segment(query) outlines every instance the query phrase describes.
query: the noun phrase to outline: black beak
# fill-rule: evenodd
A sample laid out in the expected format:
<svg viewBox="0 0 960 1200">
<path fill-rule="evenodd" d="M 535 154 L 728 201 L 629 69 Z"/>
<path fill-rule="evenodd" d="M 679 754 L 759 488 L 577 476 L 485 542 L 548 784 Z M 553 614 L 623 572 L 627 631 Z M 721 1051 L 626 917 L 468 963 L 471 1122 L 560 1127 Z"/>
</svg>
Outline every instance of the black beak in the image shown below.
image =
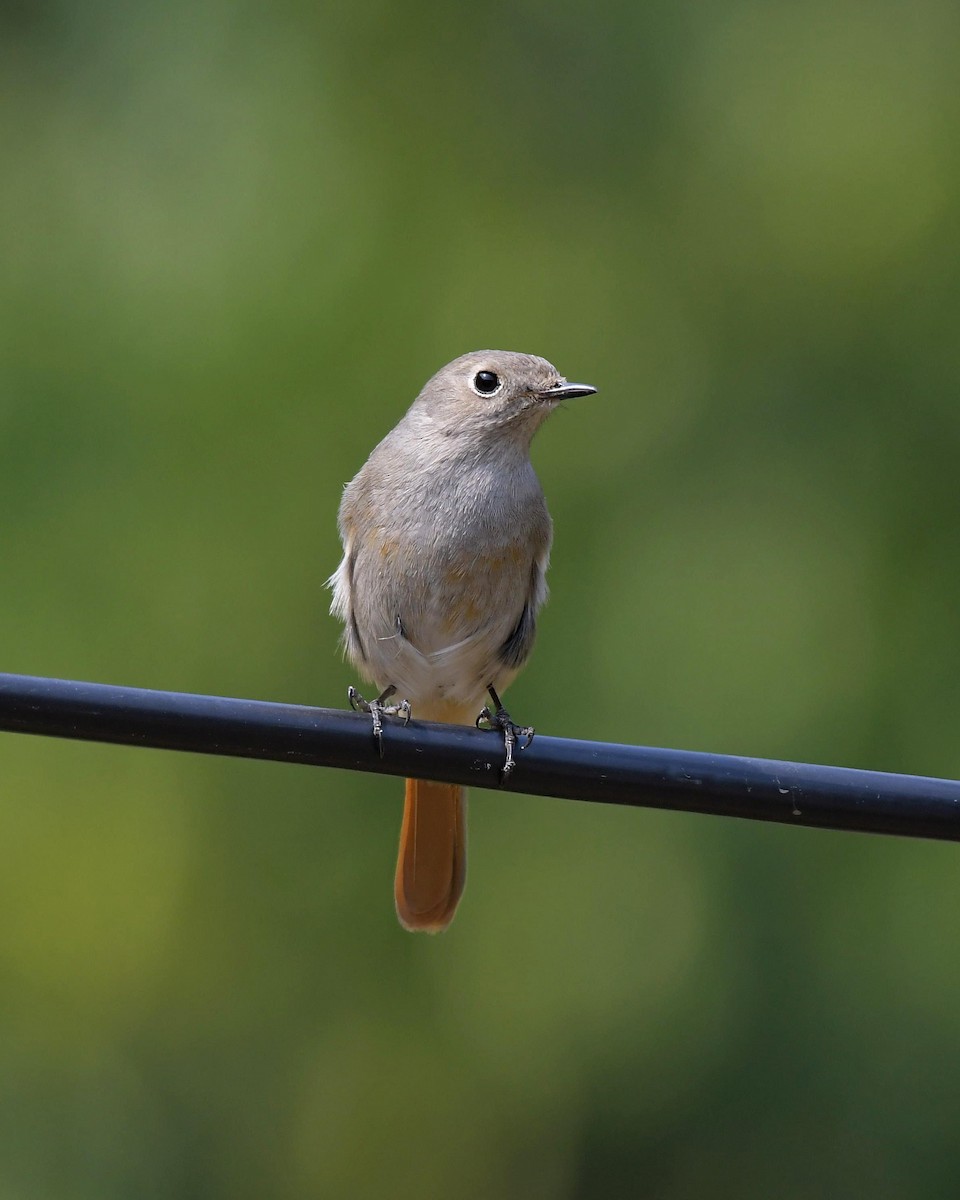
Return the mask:
<svg viewBox="0 0 960 1200">
<path fill-rule="evenodd" d="M 567 382 L 563 381 L 538 393 L 539 399 L 562 400 L 595 394 L 597 389 L 590 385 Z"/>
</svg>

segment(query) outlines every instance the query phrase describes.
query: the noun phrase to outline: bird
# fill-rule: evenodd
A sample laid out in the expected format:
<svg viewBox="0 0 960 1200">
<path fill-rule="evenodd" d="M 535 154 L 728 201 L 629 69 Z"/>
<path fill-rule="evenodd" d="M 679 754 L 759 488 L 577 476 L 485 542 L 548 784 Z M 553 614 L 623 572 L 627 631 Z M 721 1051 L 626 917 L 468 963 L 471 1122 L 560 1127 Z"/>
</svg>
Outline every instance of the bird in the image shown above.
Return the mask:
<svg viewBox="0 0 960 1200">
<path fill-rule="evenodd" d="M 534 644 L 538 613 L 547 596 L 546 576 L 552 541 L 552 524 L 541 485 L 530 460 L 530 443 L 542 423 L 564 400 L 596 393 L 594 386 L 568 382 L 547 359 L 526 353 L 485 349 L 461 355 L 438 371 L 344 489 L 337 519 L 344 556 L 328 583 L 333 592 L 331 611 L 343 624 L 342 650 L 361 676 L 380 690 L 371 702 L 351 687 L 350 704 L 370 715 L 381 752 L 384 716 L 468 725 L 484 722 L 502 731 L 506 748 L 502 779 L 512 771 L 516 749 L 530 742 L 534 730 L 514 725 L 500 698 L 527 660 Z M 451 924 L 464 888 L 466 869 L 466 791 L 461 785 L 407 778 L 394 892 L 400 925 L 411 931 L 439 932 Z"/>
</svg>

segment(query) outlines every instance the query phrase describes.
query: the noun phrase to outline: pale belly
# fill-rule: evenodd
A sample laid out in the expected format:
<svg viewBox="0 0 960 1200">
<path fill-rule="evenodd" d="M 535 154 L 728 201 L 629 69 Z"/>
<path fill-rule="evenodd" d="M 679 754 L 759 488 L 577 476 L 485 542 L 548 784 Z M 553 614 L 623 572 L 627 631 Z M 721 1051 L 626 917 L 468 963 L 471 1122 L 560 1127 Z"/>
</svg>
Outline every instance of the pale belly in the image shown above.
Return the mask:
<svg viewBox="0 0 960 1200">
<path fill-rule="evenodd" d="M 533 565 L 531 553 L 516 539 L 495 547 L 486 553 L 403 555 L 397 546 L 370 545 L 357 555 L 353 569 L 353 607 L 363 655 L 352 655 L 357 666 L 382 689 L 393 685 L 399 698 L 409 700 L 417 718 L 471 723 L 487 701 L 487 688 L 505 689 L 516 675 L 518 667 L 503 662 L 503 648 L 519 621 L 529 597 Z"/>
</svg>

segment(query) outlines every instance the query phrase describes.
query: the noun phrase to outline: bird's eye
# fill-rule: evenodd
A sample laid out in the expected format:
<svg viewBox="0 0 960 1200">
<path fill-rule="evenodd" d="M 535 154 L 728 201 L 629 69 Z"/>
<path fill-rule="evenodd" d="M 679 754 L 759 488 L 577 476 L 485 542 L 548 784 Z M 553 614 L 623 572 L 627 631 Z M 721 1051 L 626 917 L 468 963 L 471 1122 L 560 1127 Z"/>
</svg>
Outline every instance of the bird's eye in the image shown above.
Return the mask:
<svg viewBox="0 0 960 1200">
<path fill-rule="evenodd" d="M 473 381 L 474 390 L 481 395 L 486 396 L 490 396 L 499 390 L 502 385 L 500 377 L 492 371 L 482 370 L 475 375 Z"/>
</svg>

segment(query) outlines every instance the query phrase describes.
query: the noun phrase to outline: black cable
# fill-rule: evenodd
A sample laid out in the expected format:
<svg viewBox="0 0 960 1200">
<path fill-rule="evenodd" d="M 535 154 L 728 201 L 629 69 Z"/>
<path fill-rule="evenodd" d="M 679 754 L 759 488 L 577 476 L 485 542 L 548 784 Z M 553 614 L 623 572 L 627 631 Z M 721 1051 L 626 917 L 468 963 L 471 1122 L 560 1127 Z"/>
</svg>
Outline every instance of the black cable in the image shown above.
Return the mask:
<svg viewBox="0 0 960 1200">
<path fill-rule="evenodd" d="M 503 741 L 500 733 L 413 721 L 406 728 L 397 720 L 385 720 L 382 758 L 372 736 L 370 718 L 350 712 L 259 701 L 166 692 L 0 673 L 0 730 L 421 777 L 485 788 L 498 787 Z M 960 840 L 960 782 L 845 768 L 537 736 L 531 746 L 521 752 L 506 790 L 586 801 L 662 808 L 772 821 L 805 826 Z"/>
</svg>

